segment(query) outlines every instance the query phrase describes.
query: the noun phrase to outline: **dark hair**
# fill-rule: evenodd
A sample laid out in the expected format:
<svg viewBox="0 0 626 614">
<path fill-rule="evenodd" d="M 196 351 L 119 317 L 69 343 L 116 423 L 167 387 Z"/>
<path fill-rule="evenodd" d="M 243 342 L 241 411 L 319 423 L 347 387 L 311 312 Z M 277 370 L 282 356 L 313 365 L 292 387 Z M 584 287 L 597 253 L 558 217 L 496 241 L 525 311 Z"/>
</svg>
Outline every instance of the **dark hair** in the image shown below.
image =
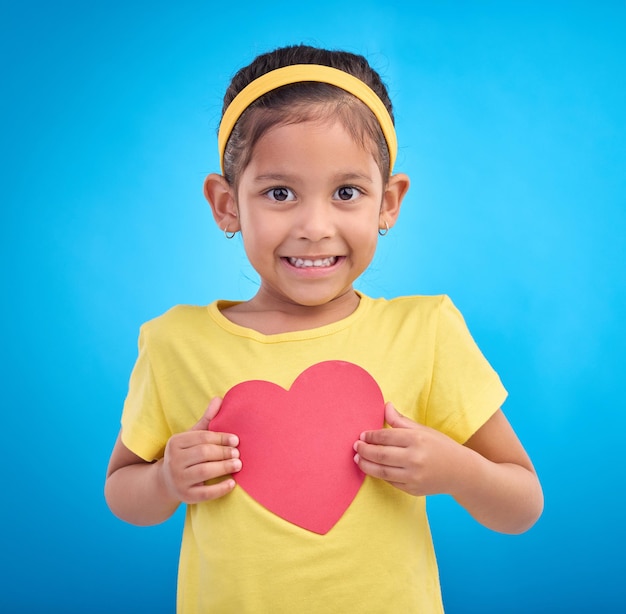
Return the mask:
<svg viewBox="0 0 626 614">
<path fill-rule="evenodd" d="M 236 185 L 238 178 L 249 162 L 254 146 L 267 130 L 276 125 L 337 118 L 357 141 L 364 146 L 373 145 L 373 153 L 385 182 L 389 175 L 390 159 L 388 147 L 379 123 L 370 109 L 353 95 L 333 85 L 314 82 L 301 82 L 280 87 L 265 94 L 251 104 L 239 118 L 232 131 L 225 148 L 223 164 L 224 175 L 231 185 Z M 334 51 L 303 45 L 295 45 L 282 48 L 257 56 L 252 63 L 237 72 L 225 93 L 222 114 L 241 90 L 257 78 L 273 70 L 295 64 L 318 64 L 340 69 L 360 79 L 374 91 L 385 105 L 393 121 L 392 105 L 386 88 L 377 72 L 373 70 L 366 59 L 362 56 L 343 51 Z"/>
</svg>

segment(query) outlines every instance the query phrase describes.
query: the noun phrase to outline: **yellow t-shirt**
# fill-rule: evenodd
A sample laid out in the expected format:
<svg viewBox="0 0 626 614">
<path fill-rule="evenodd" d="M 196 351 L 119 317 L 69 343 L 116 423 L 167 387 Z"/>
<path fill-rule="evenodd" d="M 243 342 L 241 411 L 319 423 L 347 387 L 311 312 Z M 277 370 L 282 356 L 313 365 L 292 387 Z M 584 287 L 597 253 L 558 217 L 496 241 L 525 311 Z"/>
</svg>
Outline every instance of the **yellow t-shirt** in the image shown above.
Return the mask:
<svg viewBox="0 0 626 614">
<path fill-rule="evenodd" d="M 138 354 L 122 416 L 122 439 L 127 447 L 147 461 L 161 457 L 170 435 L 190 429 L 202 416 L 211 398 L 224 395 L 232 386 L 248 380 L 266 380 L 287 389 L 307 367 L 329 360 L 347 361 L 367 370 L 377 382 L 386 400 L 411 419 L 441 431 L 463 444 L 502 405 L 507 393 L 472 339 L 460 314 L 446 296 L 372 299 L 363 295 L 355 313 L 338 322 L 312 330 L 266 335 L 231 323 L 220 312 L 231 303 L 220 301 L 205 307 L 179 306 L 142 326 Z M 326 614 L 404 612 L 437 613 L 443 611 L 436 563 L 423 497 L 414 497 L 368 475 L 346 512 L 326 534 L 320 535 L 290 523 L 262 507 L 238 485 L 227 497 L 187 507 L 179 567 L 178 608 L 179 614 L 205 614 L 210 612 Z"/>
</svg>

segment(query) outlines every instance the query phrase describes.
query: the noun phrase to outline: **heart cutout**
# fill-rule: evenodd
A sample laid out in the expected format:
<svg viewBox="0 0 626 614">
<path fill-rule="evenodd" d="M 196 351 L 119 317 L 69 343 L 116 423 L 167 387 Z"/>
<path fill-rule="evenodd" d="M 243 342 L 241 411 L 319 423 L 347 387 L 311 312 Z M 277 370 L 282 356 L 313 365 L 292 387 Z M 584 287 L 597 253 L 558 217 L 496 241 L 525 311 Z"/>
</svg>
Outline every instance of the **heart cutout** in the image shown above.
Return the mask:
<svg viewBox="0 0 626 614">
<path fill-rule="evenodd" d="M 384 399 L 379 386 L 369 373 L 357 365 L 342 361 L 327 361 L 310 366 L 298 376 L 289 390 L 267 381 L 253 380 L 237 384 L 226 393 L 219 414 L 211 421 L 210 430 L 237 434 L 240 441 L 239 449 L 243 468 L 233 477 L 248 494 L 268 510 L 293 524 L 319 534 L 326 534 L 344 514 L 360 488 L 365 476 L 353 461 L 353 445 L 362 431 L 382 428 L 384 424 Z"/>
</svg>

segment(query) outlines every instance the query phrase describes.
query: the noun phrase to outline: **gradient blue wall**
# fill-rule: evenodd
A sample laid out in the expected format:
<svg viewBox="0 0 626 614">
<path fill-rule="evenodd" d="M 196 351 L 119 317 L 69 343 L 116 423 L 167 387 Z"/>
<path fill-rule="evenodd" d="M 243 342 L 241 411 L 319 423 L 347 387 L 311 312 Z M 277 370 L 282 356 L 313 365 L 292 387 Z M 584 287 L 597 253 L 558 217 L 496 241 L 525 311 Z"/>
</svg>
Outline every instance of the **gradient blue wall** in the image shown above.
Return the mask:
<svg viewBox="0 0 626 614">
<path fill-rule="evenodd" d="M 448 613 L 615 612 L 626 607 L 623 585 L 624 520 L 624 368 L 626 295 L 626 3 L 619 1 L 577 2 L 442 1 L 252 2 L 25 2 L 0 4 L 2 189 L 1 238 L 3 435 L 1 449 L 2 528 L 0 610 L 4 612 L 172 612 L 182 515 L 162 526 L 142 529 L 126 525 L 109 514 L 102 496 L 104 474 L 134 358 L 139 324 L 175 304 L 250 297 L 257 282 L 238 241 L 226 241 L 214 225 L 201 191 L 204 174 L 218 168 L 215 134 L 223 90 L 235 70 L 261 52 L 286 43 L 305 42 L 364 53 L 382 74 L 395 100 L 400 147 L 398 168 L 414 180 L 399 223 L 386 238 L 359 287 L 373 296 L 447 292 L 461 308 L 473 333 L 511 392 L 505 410 L 532 455 L 545 487 L 546 511 L 537 526 L 525 536 L 509 537 L 487 532 L 444 496 L 431 499 L 430 508 Z"/>
</svg>

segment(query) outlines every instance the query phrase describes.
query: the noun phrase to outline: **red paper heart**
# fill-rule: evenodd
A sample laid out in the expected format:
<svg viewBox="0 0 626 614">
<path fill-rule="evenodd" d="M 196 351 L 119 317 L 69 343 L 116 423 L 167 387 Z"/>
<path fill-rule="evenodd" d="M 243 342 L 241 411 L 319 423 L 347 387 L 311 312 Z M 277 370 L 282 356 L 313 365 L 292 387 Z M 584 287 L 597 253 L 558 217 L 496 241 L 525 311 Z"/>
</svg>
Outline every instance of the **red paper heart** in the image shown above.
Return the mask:
<svg viewBox="0 0 626 614">
<path fill-rule="evenodd" d="M 349 362 L 328 361 L 313 365 L 300 374 L 288 391 L 273 383 L 260 380 L 242 382 L 229 390 L 224 397 L 221 409 L 210 425 L 210 430 L 237 434 L 240 440 L 239 450 L 242 461 L 242 470 L 233 476 L 240 486 L 261 505 L 287 521 L 318 534 L 325 534 L 337 523 L 356 495 L 365 477 L 353 460 L 354 452 L 352 447 L 362 431 L 382 428 L 384 421 L 384 400 L 379 386 L 367 371 Z"/>
</svg>

